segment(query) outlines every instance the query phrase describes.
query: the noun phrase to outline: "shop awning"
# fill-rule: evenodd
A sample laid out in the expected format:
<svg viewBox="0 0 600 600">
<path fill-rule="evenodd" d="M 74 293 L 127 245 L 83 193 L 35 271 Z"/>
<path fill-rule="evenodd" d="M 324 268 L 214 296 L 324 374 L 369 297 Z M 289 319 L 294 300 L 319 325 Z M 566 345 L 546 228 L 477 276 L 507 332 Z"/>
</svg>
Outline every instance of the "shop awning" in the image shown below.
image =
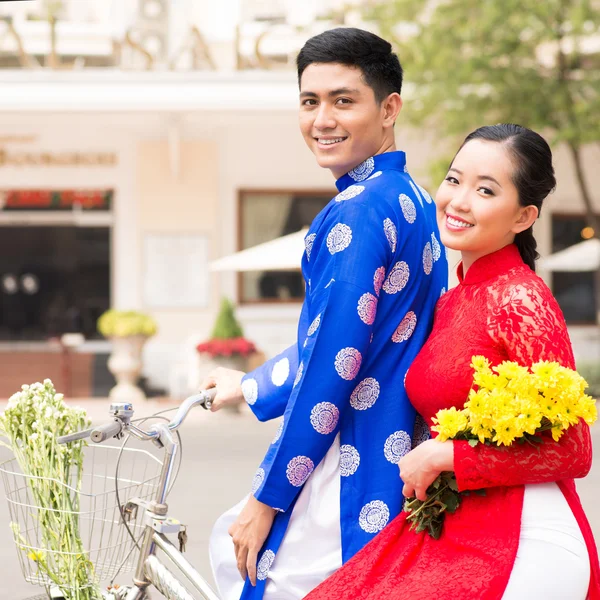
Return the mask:
<svg viewBox="0 0 600 600">
<path fill-rule="evenodd" d="M 562 271 L 571 272 L 594 271 L 600 269 L 600 239 L 594 238 L 574 245 L 540 260 L 539 264 L 540 268 L 552 271 Z"/>
<path fill-rule="evenodd" d="M 305 248 L 304 239 L 308 230 L 302 230 L 250 248 L 211 262 L 210 271 L 252 271 L 295 270 L 300 268 L 302 256 Z"/>
</svg>

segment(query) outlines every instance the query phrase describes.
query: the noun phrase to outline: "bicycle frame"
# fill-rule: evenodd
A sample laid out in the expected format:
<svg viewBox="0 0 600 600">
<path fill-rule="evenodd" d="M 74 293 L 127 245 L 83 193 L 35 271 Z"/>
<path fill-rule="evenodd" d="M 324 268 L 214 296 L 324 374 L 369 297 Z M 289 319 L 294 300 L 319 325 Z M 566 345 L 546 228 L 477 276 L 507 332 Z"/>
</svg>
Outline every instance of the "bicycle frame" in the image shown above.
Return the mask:
<svg viewBox="0 0 600 600">
<path fill-rule="evenodd" d="M 128 590 L 125 600 L 144 600 L 148 586 L 153 586 L 169 600 L 195 600 L 179 580 L 156 556 L 157 547 L 169 558 L 195 590 L 199 592 L 204 600 L 221 600 L 208 583 L 166 536 L 167 533 L 180 533 L 186 529 L 179 522 L 169 518 L 166 499 L 171 482 L 178 446 L 172 432 L 178 429 L 190 410 L 197 404 L 209 409 L 216 393 L 216 389 L 211 389 L 186 399 L 179 408 L 173 420 L 167 424 L 162 423 L 154 426 L 148 431 L 144 431 L 132 423 L 133 407 L 130 403 L 114 403 L 110 409 L 113 420 L 105 425 L 59 438 L 59 444 L 89 437 L 95 443 L 100 443 L 113 437 L 119 438 L 126 432 L 143 441 L 152 441 L 159 447 L 165 449 L 165 459 L 163 463 L 155 498 L 150 502 L 136 498 L 129 499 L 123 512 L 124 519 L 135 511 L 144 510 L 145 528 L 133 582 L 134 586 Z"/>
<path fill-rule="evenodd" d="M 193 587 L 207 600 L 220 600 L 207 582 L 160 530 L 177 528 L 177 525 L 171 524 L 167 516 L 168 507 L 165 501 L 177 453 L 178 446 L 172 435 L 168 425 L 160 424 L 154 429 L 158 432 L 157 440 L 165 449 L 165 457 L 155 500 L 150 506 L 146 507 L 146 515 L 147 523 L 134 579 L 135 586 L 126 597 L 126 600 L 142 600 L 145 596 L 146 589 L 151 584 L 169 600 L 194 600 L 177 579 L 156 557 L 156 548 L 160 549 L 177 567 Z"/>
</svg>

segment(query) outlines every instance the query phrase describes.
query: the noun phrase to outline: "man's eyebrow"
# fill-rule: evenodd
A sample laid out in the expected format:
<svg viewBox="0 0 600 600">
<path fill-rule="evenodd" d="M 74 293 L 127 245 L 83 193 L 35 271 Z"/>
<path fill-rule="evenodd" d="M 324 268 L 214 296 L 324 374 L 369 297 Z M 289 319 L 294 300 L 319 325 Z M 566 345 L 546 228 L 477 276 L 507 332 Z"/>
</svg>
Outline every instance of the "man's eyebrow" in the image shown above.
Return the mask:
<svg viewBox="0 0 600 600">
<path fill-rule="evenodd" d="M 360 95 L 360 90 L 353 88 L 348 88 L 344 87 L 329 91 L 328 93 L 328 97 L 333 97 L 344 94 L 349 95 L 355 94 L 356 95 Z M 309 97 L 312 98 L 316 98 L 319 96 L 314 92 L 308 91 L 304 91 L 300 93 L 300 98 L 305 98 Z"/>
<path fill-rule="evenodd" d="M 478 180 L 488 180 L 493 182 L 499 186 L 501 188 L 503 187 L 502 186 L 495 178 L 490 175 L 480 175 L 479 177 L 478 175 Z M 450 167 L 449 171 L 453 171 L 462 176 L 463 172 L 458 169 L 454 167 Z"/>
</svg>

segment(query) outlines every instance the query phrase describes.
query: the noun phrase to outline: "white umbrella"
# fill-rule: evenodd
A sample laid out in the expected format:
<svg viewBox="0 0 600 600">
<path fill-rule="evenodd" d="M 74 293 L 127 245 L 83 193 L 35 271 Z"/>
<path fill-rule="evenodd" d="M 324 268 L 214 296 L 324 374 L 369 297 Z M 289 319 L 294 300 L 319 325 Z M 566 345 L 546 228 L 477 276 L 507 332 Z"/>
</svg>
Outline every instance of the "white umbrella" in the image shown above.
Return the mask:
<svg viewBox="0 0 600 600">
<path fill-rule="evenodd" d="M 291 270 L 300 269 L 302 256 L 305 248 L 304 240 L 308 229 L 299 231 L 247 249 L 211 262 L 210 271 L 238 271 Z"/>
<path fill-rule="evenodd" d="M 584 271 L 596 271 L 600 269 L 600 239 L 594 238 L 574 245 L 553 254 L 539 261 L 539 266 L 543 269 L 554 271 L 581 272 Z"/>
</svg>

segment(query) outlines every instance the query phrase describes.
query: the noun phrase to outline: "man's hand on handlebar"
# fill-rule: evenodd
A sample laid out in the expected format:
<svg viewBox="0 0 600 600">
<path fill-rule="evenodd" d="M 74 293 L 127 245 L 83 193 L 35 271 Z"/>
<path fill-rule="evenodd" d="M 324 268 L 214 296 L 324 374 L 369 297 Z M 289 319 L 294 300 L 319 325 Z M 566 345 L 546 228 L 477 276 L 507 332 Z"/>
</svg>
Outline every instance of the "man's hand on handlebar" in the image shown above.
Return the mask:
<svg viewBox="0 0 600 600">
<path fill-rule="evenodd" d="M 242 404 L 245 402 L 241 387 L 241 381 L 245 373 L 240 371 L 219 367 L 213 371 L 205 378 L 200 387 L 200 391 L 202 391 L 216 387 L 218 391 L 214 399 L 210 410 L 215 412 L 227 406 L 234 406 Z"/>
</svg>

